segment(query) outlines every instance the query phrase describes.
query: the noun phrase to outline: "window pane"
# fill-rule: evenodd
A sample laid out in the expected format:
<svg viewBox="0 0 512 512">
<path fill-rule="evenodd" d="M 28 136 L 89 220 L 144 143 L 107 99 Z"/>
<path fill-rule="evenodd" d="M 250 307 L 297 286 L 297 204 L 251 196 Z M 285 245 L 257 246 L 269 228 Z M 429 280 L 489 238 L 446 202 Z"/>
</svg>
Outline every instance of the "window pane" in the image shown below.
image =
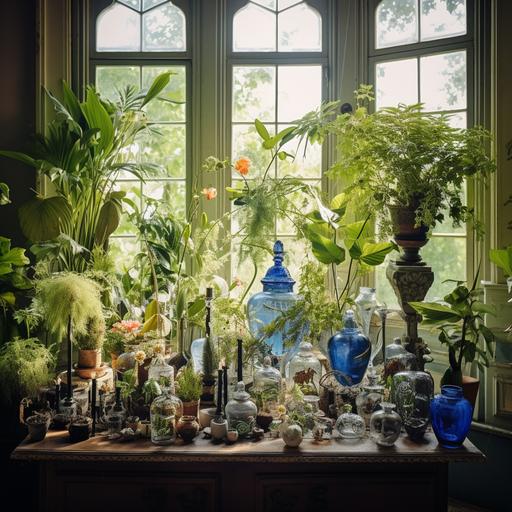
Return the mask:
<svg viewBox="0 0 512 512">
<path fill-rule="evenodd" d="M 164 177 L 181 178 L 186 176 L 186 129 L 184 125 L 156 125 L 155 128 L 160 134 L 152 134 L 146 137 L 146 140 L 141 142 L 142 152 L 141 157 L 141 161 L 157 164 L 162 166 L 164 170 Z"/>
<path fill-rule="evenodd" d="M 97 51 L 140 51 L 140 30 L 139 15 L 131 9 L 117 3 L 101 12 L 97 19 L 97 28 L 96 45 Z"/>
<path fill-rule="evenodd" d="M 466 0 L 422 0 L 421 21 L 421 39 L 426 40 L 437 39 L 462 35 L 466 33 Z"/>
<path fill-rule="evenodd" d="M 320 65 L 314 66 L 280 66 L 278 69 L 278 120 L 281 122 L 290 122 L 296 120 L 306 113 L 319 107 L 322 99 L 322 69 Z"/>
<path fill-rule="evenodd" d="M 316 205 L 310 194 L 308 195 L 301 191 L 296 191 L 289 196 L 290 203 L 288 209 L 282 212 L 277 212 L 277 217 L 276 230 L 279 236 L 295 236 L 297 232 L 297 226 L 294 225 L 294 213 L 309 212 L 315 209 Z M 319 192 L 321 188 L 321 181 L 311 181 L 306 182 L 312 187 L 317 188 Z"/>
<path fill-rule="evenodd" d="M 418 23 L 417 0 L 382 0 L 377 8 L 376 19 L 376 47 L 381 48 L 413 43 L 418 42 Z"/>
<path fill-rule="evenodd" d="M 251 167 L 247 179 L 255 178 L 263 175 L 270 161 L 270 152 L 262 147 L 261 138 L 257 133 L 253 125 L 233 125 L 232 132 L 232 158 L 235 160 L 243 156 L 251 159 Z M 237 172 L 233 171 L 233 178 L 241 178 Z M 271 126 L 266 126 L 269 133 L 273 134 L 273 130 Z M 271 176 L 274 176 L 274 171 L 272 168 L 269 172 Z"/>
<path fill-rule="evenodd" d="M 233 47 L 234 51 L 276 51 L 276 18 L 275 14 L 255 4 L 250 3 L 238 11 L 233 18 Z"/>
<path fill-rule="evenodd" d="M 117 0 L 124 4 L 138 10 L 140 9 L 140 0 Z"/>
<path fill-rule="evenodd" d="M 169 83 L 159 96 L 170 100 L 182 102 L 186 101 L 186 68 L 183 66 L 145 66 L 142 70 L 142 87 L 147 89 L 158 75 L 170 70 L 172 73 Z M 163 122 L 182 122 L 186 121 L 186 111 L 185 104 L 175 104 L 157 99 L 153 101 L 145 108 L 151 122 L 165 121 Z"/>
<path fill-rule="evenodd" d="M 321 22 L 321 18 L 318 12 L 314 9 L 304 4 L 300 4 L 283 12 L 278 15 L 279 42 L 278 51 L 322 51 Z"/>
<path fill-rule="evenodd" d="M 465 109 L 467 105 L 466 100 L 467 81 L 466 60 L 466 51 L 459 51 L 448 53 L 423 57 L 420 60 L 421 72 L 421 100 L 425 105 L 426 110 L 432 111 L 445 110 Z"/>
<path fill-rule="evenodd" d="M 400 103 L 409 104 L 418 103 L 418 97 L 417 58 L 378 63 L 376 66 L 376 107 L 379 108 L 398 105 Z"/>
<path fill-rule="evenodd" d="M 308 144 L 305 156 L 304 152 L 306 141 L 304 140 L 298 147 L 296 141 L 291 141 L 282 146 L 282 150 L 296 156 L 294 160 L 287 159 L 283 161 L 278 160 L 278 176 L 282 177 L 286 175 L 305 178 L 321 178 L 322 147 L 318 144 Z M 287 127 L 281 124 L 277 129 L 280 131 Z"/>
<path fill-rule="evenodd" d="M 143 6 L 143 10 L 145 11 L 155 6 L 165 2 L 167 0 L 142 0 Z"/>
<path fill-rule="evenodd" d="M 253 0 L 254 2 L 270 9 L 275 10 L 276 4 L 276 0 Z"/>
<path fill-rule="evenodd" d="M 186 38 L 185 17 L 183 11 L 169 2 L 148 12 L 143 15 L 143 51 L 185 51 L 186 47 Z"/>
<path fill-rule="evenodd" d="M 278 8 L 280 11 L 300 2 L 300 0 L 278 0 Z"/>
<path fill-rule="evenodd" d="M 459 112 L 461 113 L 451 114 L 448 120 L 448 122 L 452 127 L 461 129 L 463 128 L 467 128 L 467 116 L 466 112 Z"/>
<path fill-rule="evenodd" d="M 140 250 L 140 246 L 135 238 L 111 238 L 109 244 L 110 250 L 109 255 L 116 263 L 116 270 L 122 271 L 130 269 L 133 265 L 134 261 L 134 257 Z"/>
<path fill-rule="evenodd" d="M 141 192 L 141 181 L 117 181 L 114 189 L 126 192 L 126 198 L 130 199 L 140 209 L 142 205 Z M 134 213 L 134 209 L 126 203 L 123 207 L 125 214 L 121 216 L 121 221 L 119 226 L 113 235 L 126 235 L 128 234 L 135 235 L 136 229 L 134 225 L 129 221 L 128 214 Z"/>
<path fill-rule="evenodd" d="M 274 121 L 275 117 L 275 66 L 241 66 L 233 68 L 233 121 L 237 122 L 251 122 L 257 118 L 263 121 Z"/>
<path fill-rule="evenodd" d="M 176 216 L 179 218 L 185 218 L 185 209 L 186 197 L 185 182 L 179 181 L 175 182 L 155 181 L 147 181 L 143 186 L 143 196 L 146 197 L 157 200 Z"/>
<path fill-rule="evenodd" d="M 131 85 L 137 88 L 139 87 L 140 79 L 140 68 L 137 66 L 98 66 L 96 69 L 96 86 L 102 97 L 114 101 L 118 99 L 118 91 L 122 91 L 126 86 Z"/>
</svg>

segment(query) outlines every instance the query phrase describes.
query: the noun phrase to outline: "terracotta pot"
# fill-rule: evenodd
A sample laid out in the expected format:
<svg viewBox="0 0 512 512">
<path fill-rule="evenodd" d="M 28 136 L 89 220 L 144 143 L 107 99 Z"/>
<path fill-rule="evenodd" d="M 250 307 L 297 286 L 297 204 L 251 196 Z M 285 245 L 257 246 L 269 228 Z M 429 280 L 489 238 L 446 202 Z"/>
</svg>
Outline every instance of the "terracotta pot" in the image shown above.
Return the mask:
<svg viewBox="0 0 512 512">
<path fill-rule="evenodd" d="M 198 400 L 196 401 L 183 402 L 183 416 L 192 416 L 196 418 L 198 417 L 199 413 L 199 407 L 200 401 Z"/>
<path fill-rule="evenodd" d="M 117 362 L 119 355 L 114 353 L 110 353 L 111 361 L 111 368 L 115 370 L 117 367 Z"/>
<path fill-rule="evenodd" d="M 104 375 L 107 369 L 102 367 L 102 358 L 100 349 L 88 350 L 79 349 L 78 354 L 77 372 L 80 377 L 86 379 L 93 378 L 98 378 Z"/>
<path fill-rule="evenodd" d="M 471 403 L 474 410 L 479 389 L 479 385 L 480 383 L 479 379 L 468 376 L 462 375 L 462 384 L 463 394 L 466 399 Z"/>
<path fill-rule="evenodd" d="M 29 436 L 29 440 L 33 442 L 42 441 L 45 437 L 48 431 L 50 423 L 50 417 L 41 415 L 35 415 L 27 418 L 25 422 L 28 428 Z"/>
<path fill-rule="evenodd" d="M 425 265 L 419 253 L 420 248 L 424 246 L 428 241 L 427 235 L 428 231 L 428 227 L 423 225 L 415 228 L 416 207 L 412 206 L 407 207 L 390 205 L 388 207 L 393 225 L 394 239 L 396 243 L 401 249 L 401 254 L 400 259 L 395 262 L 398 264 L 405 265 L 418 266 Z"/>
<path fill-rule="evenodd" d="M 258 426 L 264 430 L 264 432 L 268 432 L 270 426 L 273 420 L 273 419 L 272 415 L 268 414 L 269 415 L 262 414 L 258 414 L 256 417 L 256 422 Z"/>
<path fill-rule="evenodd" d="M 179 420 L 176 427 L 177 435 L 183 439 L 187 443 L 191 442 L 199 433 L 199 424 L 196 420 L 196 417 L 191 415 L 183 415 Z"/>
</svg>

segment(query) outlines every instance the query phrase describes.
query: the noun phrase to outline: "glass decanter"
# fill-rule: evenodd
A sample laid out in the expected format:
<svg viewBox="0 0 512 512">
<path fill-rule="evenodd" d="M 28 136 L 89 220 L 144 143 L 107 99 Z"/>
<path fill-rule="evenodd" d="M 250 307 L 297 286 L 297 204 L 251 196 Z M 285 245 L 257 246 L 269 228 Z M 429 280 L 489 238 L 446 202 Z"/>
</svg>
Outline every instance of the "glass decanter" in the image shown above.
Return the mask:
<svg viewBox="0 0 512 512">
<path fill-rule="evenodd" d="M 322 367 L 320 362 L 313 352 L 312 344 L 308 342 L 301 342 L 298 353 L 290 360 L 289 365 L 287 383 L 290 390 L 296 383 L 304 395 L 319 395 L 320 387 L 320 379 L 322 371 Z"/>
<path fill-rule="evenodd" d="M 240 438 L 249 438 L 255 425 L 257 411 L 257 407 L 254 402 L 250 399 L 250 395 L 245 390 L 245 386 L 243 382 L 238 382 L 232 399 L 226 404 L 225 411 L 229 429 L 237 430 Z"/>
<path fill-rule="evenodd" d="M 176 422 L 179 411 L 179 404 L 182 402 L 172 392 L 172 386 L 170 382 L 166 382 L 162 377 L 162 394 L 156 397 L 151 404 L 150 408 L 151 440 L 155 445 L 168 445 L 174 443 L 176 439 Z"/>
<path fill-rule="evenodd" d="M 261 281 L 263 285 L 263 291 L 252 296 L 249 300 L 247 306 L 249 329 L 253 337 L 257 339 L 264 337 L 263 329 L 270 323 L 278 318 L 282 313 L 292 307 L 297 300 L 297 296 L 293 292 L 293 287 L 295 283 L 288 271 L 283 265 L 284 251 L 283 243 L 279 240 L 274 243 L 274 265 L 268 269 L 266 275 Z M 268 346 L 271 353 L 276 356 L 282 356 L 285 350 L 284 343 L 288 327 L 286 324 L 283 329 L 276 331 L 271 337 L 265 337 L 265 342 Z"/>
<path fill-rule="evenodd" d="M 343 412 L 336 421 L 335 428 L 342 438 L 353 439 L 361 438 L 364 436 L 365 428 L 365 422 L 363 418 L 357 414 L 352 413 L 352 406 L 346 403 L 343 407 Z"/>
<path fill-rule="evenodd" d="M 368 384 L 363 387 L 363 391 L 356 397 L 356 402 L 357 412 L 363 419 L 368 427 L 369 425 L 371 416 L 379 407 L 384 398 L 384 386 L 378 384 L 378 377 L 373 366 L 368 369 Z"/>
<path fill-rule="evenodd" d="M 385 377 L 392 376 L 396 373 L 403 371 L 414 370 L 416 366 L 416 359 L 415 355 L 407 351 L 402 345 L 400 337 L 396 337 L 393 342 L 386 347 L 385 354 Z"/>
<path fill-rule="evenodd" d="M 126 419 L 127 414 L 123 404 L 120 395 L 121 389 L 118 385 L 115 390 L 115 401 L 109 410 L 107 414 L 106 420 L 107 424 L 108 434 L 110 436 L 118 434 L 124 427 Z"/>
<path fill-rule="evenodd" d="M 393 445 L 400 435 L 402 423 L 399 415 L 394 411 L 395 405 L 388 402 L 381 402 L 381 409 L 374 412 L 371 417 L 370 422 L 370 436 L 378 445 L 388 447 Z"/>
<path fill-rule="evenodd" d="M 359 287 L 359 293 L 354 302 L 355 302 L 360 323 L 364 334 L 369 338 L 370 327 L 372 316 L 377 307 L 376 291 L 375 288 L 365 287 Z"/>
<path fill-rule="evenodd" d="M 329 356 L 331 367 L 338 382 L 344 386 L 352 386 L 360 383 L 364 376 L 370 359 L 371 349 L 371 344 L 368 338 L 359 330 L 352 310 L 347 310 L 343 317 L 343 326 L 341 330 L 329 339 L 328 346 Z"/>
</svg>

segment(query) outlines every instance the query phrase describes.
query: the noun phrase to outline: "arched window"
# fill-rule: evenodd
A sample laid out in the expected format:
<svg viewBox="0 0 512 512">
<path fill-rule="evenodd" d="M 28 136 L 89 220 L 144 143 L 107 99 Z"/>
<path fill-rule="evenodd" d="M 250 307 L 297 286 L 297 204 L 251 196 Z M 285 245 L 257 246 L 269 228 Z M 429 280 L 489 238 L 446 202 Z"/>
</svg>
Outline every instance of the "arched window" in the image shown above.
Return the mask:
<svg viewBox="0 0 512 512">
<path fill-rule="evenodd" d="M 156 76 L 167 71 L 173 72 L 170 83 L 162 95 L 180 104 L 156 101 L 146 107 L 148 119 L 154 129 L 152 133 L 129 148 L 132 160 L 157 164 L 161 171 L 142 181 L 129 174 L 121 175 L 115 186 L 126 193 L 142 212 L 150 199 L 159 200 L 162 208 L 167 208 L 175 215 L 184 217 L 190 180 L 189 135 L 190 105 L 189 101 L 191 57 L 188 24 L 188 1 L 146 0 L 99 0 L 91 2 L 90 67 L 91 81 L 95 83 L 98 90 L 105 98 L 112 99 L 129 84 L 139 88 L 147 88 Z M 136 232 L 128 217 L 124 216 L 122 223 L 111 238 L 112 255 L 117 262 L 125 263 L 127 267 L 133 263 L 133 257 L 139 250 L 136 238 Z"/>
<path fill-rule="evenodd" d="M 473 2 L 469 0 L 384 0 L 373 3 L 373 15 L 370 21 L 370 76 L 375 86 L 377 109 L 402 103 L 408 104 L 422 102 L 426 112 L 449 114 L 454 127 L 465 127 L 473 124 L 473 39 L 472 16 Z M 472 261 L 470 248 L 471 240 L 464 227 L 454 228 L 449 219 L 434 229 L 431 242 L 422 250 L 423 259 L 433 268 L 436 278 L 427 298 L 442 298 L 454 283 L 442 283 L 447 279 L 464 279 L 470 274 Z M 385 266 L 377 271 L 376 282 L 379 298 L 389 304 L 396 304 L 396 298 L 385 276 Z M 450 265 L 445 264 L 449 257 Z"/>
<path fill-rule="evenodd" d="M 250 179 L 260 176 L 265 170 L 269 159 L 268 152 L 261 147 L 261 141 L 254 127 L 254 118 L 262 120 L 270 134 L 275 134 L 306 113 L 317 108 L 326 97 L 326 82 L 328 59 L 325 26 L 327 2 L 322 0 L 305 1 L 295 0 L 235 0 L 228 3 L 230 10 L 231 30 L 228 34 L 228 67 L 230 74 L 230 84 L 231 153 L 233 159 L 246 155 L 252 163 Z M 322 147 L 315 145 L 309 147 L 305 159 L 300 148 L 295 161 L 277 161 L 269 172 L 276 177 L 291 175 L 306 179 L 309 183 L 320 186 L 322 179 L 323 160 Z M 284 240 L 286 251 L 292 256 L 287 263 L 296 279 L 304 250 L 300 242 L 294 239 L 294 227 L 284 218 L 277 217 L 275 227 L 275 237 Z M 236 256 L 238 252 L 235 244 L 232 251 L 232 275 L 252 276 L 252 265 L 249 261 L 240 265 Z M 234 172 L 232 179 L 234 183 L 242 178 Z M 296 148 L 289 145 L 288 151 L 295 153 Z M 259 270 L 261 275 L 266 269 L 264 265 Z M 235 222 L 231 232 L 237 232 Z M 303 198 L 297 197 L 297 205 Z"/>
</svg>

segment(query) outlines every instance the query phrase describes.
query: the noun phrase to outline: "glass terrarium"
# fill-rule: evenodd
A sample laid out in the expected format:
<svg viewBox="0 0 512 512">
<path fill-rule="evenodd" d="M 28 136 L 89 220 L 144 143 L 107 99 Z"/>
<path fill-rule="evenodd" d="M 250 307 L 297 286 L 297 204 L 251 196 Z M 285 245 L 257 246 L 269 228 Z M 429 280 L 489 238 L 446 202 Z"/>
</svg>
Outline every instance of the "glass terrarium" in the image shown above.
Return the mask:
<svg viewBox="0 0 512 512">
<path fill-rule="evenodd" d="M 365 422 L 363 418 L 357 414 L 352 413 L 352 406 L 346 403 L 343 407 L 343 412 L 336 421 L 335 428 L 342 438 L 353 439 L 361 438 L 364 436 L 365 428 Z"/>
<path fill-rule="evenodd" d="M 151 440 L 154 444 L 161 445 L 168 445 L 173 443 L 176 439 L 176 423 L 177 415 L 180 413 L 179 408 L 180 399 L 172 394 L 170 385 L 164 385 L 162 388 L 162 394 L 156 397 L 153 401 L 150 408 Z"/>
<path fill-rule="evenodd" d="M 320 362 L 313 352 L 313 348 L 310 342 L 300 342 L 299 351 L 290 361 L 289 365 L 287 383 L 290 389 L 296 384 L 301 390 L 304 395 L 319 395 L 320 387 L 320 379 L 322 371 L 322 367 Z"/>
<path fill-rule="evenodd" d="M 276 389 L 279 392 L 281 388 L 281 374 L 277 369 L 272 367 L 270 357 L 266 356 L 263 361 L 263 366 L 254 372 L 254 388 L 260 390 L 266 389 L 271 387 Z"/>
<path fill-rule="evenodd" d="M 368 427 L 369 426 L 371 415 L 380 408 L 380 404 L 384 398 L 384 386 L 378 384 L 378 377 L 373 366 L 368 369 L 368 384 L 363 387 L 363 391 L 356 397 L 356 402 L 357 412 L 363 419 Z"/>
<path fill-rule="evenodd" d="M 263 291 L 252 296 L 249 300 L 247 306 L 249 328 L 253 337 L 260 340 L 264 335 L 264 328 L 293 306 L 297 300 L 297 296 L 293 292 L 294 281 L 287 270 L 283 265 L 284 251 L 283 243 L 279 240 L 274 243 L 274 265 L 269 268 L 265 276 L 261 281 L 263 285 Z M 282 356 L 285 350 L 284 343 L 288 327 L 286 324 L 282 329 L 278 330 L 271 336 L 265 338 L 265 342 L 268 346 L 271 353 L 276 356 Z"/>
<path fill-rule="evenodd" d="M 237 430 L 240 438 L 249 438 L 255 425 L 257 411 L 257 407 L 254 402 L 250 399 L 250 395 L 245 390 L 245 386 L 243 382 L 238 382 L 237 386 L 232 398 L 227 404 L 225 408 L 229 429 Z"/>
</svg>

